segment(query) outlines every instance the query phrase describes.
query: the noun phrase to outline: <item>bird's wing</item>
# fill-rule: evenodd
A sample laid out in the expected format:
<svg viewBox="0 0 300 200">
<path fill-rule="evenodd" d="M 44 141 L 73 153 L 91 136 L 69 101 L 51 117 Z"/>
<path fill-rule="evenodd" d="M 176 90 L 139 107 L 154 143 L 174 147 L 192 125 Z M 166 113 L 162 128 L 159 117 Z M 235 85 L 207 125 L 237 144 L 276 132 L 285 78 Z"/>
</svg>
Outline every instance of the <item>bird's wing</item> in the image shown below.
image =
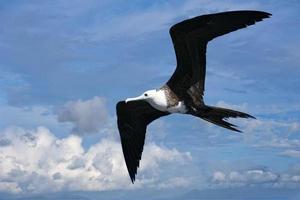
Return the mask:
<svg viewBox="0 0 300 200">
<path fill-rule="evenodd" d="M 123 101 L 118 102 L 116 107 L 117 115 L 117 122 L 124 156 L 126 164 L 132 183 L 135 181 L 135 176 L 137 172 L 137 168 L 139 167 L 139 162 L 141 159 L 145 138 L 146 131 L 147 125 L 153 121 L 158 118 L 169 114 L 170 113 L 160 111 L 153 108 L 148 102 L 142 101 L 131 101 L 126 103 Z"/>
<path fill-rule="evenodd" d="M 204 15 L 183 21 L 170 27 L 170 33 L 174 47 L 177 61 L 177 66 L 175 71 L 167 83 L 167 84 L 172 91 L 181 98 L 185 98 L 187 94 L 192 99 L 193 103 L 197 105 L 203 103 L 203 99 L 202 99 L 204 91 L 206 67 L 206 48 L 209 41 L 217 37 L 242 28 L 255 24 L 255 22 L 261 21 L 265 18 L 268 18 L 271 14 L 259 11 L 231 11 L 219 13 Z"/>
</svg>

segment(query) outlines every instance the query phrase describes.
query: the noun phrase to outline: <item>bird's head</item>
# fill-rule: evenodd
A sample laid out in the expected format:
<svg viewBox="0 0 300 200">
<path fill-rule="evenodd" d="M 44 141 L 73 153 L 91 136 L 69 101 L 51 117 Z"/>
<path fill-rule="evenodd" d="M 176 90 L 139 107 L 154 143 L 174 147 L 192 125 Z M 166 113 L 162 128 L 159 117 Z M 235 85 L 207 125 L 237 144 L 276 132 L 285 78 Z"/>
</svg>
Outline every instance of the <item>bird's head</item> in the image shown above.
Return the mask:
<svg viewBox="0 0 300 200">
<path fill-rule="evenodd" d="M 150 90 L 146 91 L 141 95 L 137 97 L 131 98 L 127 98 L 125 101 L 126 103 L 130 101 L 136 101 L 140 100 L 149 101 L 154 98 L 157 92 L 155 89 L 154 90 Z"/>
</svg>

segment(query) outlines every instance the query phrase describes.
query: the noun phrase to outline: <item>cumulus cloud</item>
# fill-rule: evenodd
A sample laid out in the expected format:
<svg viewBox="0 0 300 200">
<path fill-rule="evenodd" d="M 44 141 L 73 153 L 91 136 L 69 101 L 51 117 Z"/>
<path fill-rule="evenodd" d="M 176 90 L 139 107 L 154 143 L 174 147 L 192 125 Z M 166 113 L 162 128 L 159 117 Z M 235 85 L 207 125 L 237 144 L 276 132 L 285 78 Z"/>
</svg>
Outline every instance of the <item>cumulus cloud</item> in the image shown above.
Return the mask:
<svg viewBox="0 0 300 200">
<path fill-rule="evenodd" d="M 65 104 L 60 108 L 58 109 L 57 114 L 59 122 L 69 122 L 73 124 L 72 133 L 80 135 L 94 133 L 98 131 L 105 126 L 108 119 L 108 115 L 105 104 L 105 99 L 97 96 L 91 99 L 84 101 L 80 100 L 74 101 L 70 101 Z"/>
<path fill-rule="evenodd" d="M 167 178 L 162 178 L 165 172 L 163 167 L 170 166 L 181 168 L 191 157 L 189 153 L 183 153 L 176 150 L 158 146 L 154 143 L 147 144 L 144 150 L 144 154 L 136 183 L 132 185 L 129 179 L 123 156 L 120 143 L 112 139 L 103 139 L 86 150 L 82 147 L 82 141 L 81 137 L 75 135 L 71 135 L 65 138 L 58 138 L 45 127 L 40 127 L 35 130 L 28 130 L 21 128 L 9 128 L 3 131 L 2 136 L 6 140 L 5 145 L 0 146 L 0 191 L 16 193 L 25 192 L 23 193 L 34 192 L 36 193 L 43 192 L 67 190 L 101 191 L 115 189 L 128 189 L 136 187 L 151 187 L 156 186 L 158 181 L 164 182 L 163 187 L 177 187 L 187 185 L 183 177 L 177 176 L 175 183 Z"/>
</svg>

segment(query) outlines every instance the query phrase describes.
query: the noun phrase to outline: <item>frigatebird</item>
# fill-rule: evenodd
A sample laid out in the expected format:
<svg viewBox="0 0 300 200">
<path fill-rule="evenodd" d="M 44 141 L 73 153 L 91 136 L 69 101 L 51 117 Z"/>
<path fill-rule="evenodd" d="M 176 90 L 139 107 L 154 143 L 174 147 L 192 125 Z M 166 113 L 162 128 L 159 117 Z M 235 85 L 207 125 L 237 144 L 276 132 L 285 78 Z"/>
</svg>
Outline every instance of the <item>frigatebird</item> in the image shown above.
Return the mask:
<svg viewBox="0 0 300 200">
<path fill-rule="evenodd" d="M 132 98 L 128 98 L 124 101 L 118 102 L 116 106 L 117 116 L 117 122 L 125 161 L 132 183 L 134 183 L 137 171 L 142 154 L 144 144 L 147 125 L 159 118 L 174 113 L 179 113 L 192 115 L 233 131 L 241 132 L 236 126 L 226 121 L 229 118 L 255 118 L 246 113 L 219 107 L 205 105 L 203 100 L 206 68 L 206 51 L 208 42 L 217 37 L 246 27 L 271 16 L 270 13 L 259 11 L 241 10 L 243 11 L 232 11 L 203 15 L 182 21 L 172 26 L 169 31 L 175 51 L 177 63 L 176 69 L 172 76 L 163 86 L 158 89 L 148 90 L 138 97 Z"/>
</svg>

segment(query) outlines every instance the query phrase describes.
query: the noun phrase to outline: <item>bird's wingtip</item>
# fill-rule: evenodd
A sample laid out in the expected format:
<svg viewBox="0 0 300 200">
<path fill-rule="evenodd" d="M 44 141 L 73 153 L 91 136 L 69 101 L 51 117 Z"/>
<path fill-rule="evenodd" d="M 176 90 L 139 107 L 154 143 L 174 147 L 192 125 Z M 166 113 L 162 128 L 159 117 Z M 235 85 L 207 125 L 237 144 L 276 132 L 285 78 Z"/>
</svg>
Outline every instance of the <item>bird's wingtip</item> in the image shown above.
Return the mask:
<svg viewBox="0 0 300 200">
<path fill-rule="evenodd" d="M 263 12 L 266 16 L 266 18 L 270 18 L 272 15 L 272 14 L 267 12 Z"/>
<path fill-rule="evenodd" d="M 269 18 L 273 15 L 271 13 L 263 11 L 259 11 L 259 12 L 261 16 L 262 20 L 266 18 Z"/>
<path fill-rule="evenodd" d="M 133 185 L 135 181 L 135 175 L 133 174 L 134 175 L 130 175 L 130 178 Z"/>
<path fill-rule="evenodd" d="M 249 114 L 247 114 L 246 118 L 256 119 L 257 118 Z"/>
<path fill-rule="evenodd" d="M 239 133 L 244 133 L 242 131 L 234 127 L 238 127 L 234 125 L 234 126 L 231 125 L 229 129 L 231 130 Z"/>
</svg>

